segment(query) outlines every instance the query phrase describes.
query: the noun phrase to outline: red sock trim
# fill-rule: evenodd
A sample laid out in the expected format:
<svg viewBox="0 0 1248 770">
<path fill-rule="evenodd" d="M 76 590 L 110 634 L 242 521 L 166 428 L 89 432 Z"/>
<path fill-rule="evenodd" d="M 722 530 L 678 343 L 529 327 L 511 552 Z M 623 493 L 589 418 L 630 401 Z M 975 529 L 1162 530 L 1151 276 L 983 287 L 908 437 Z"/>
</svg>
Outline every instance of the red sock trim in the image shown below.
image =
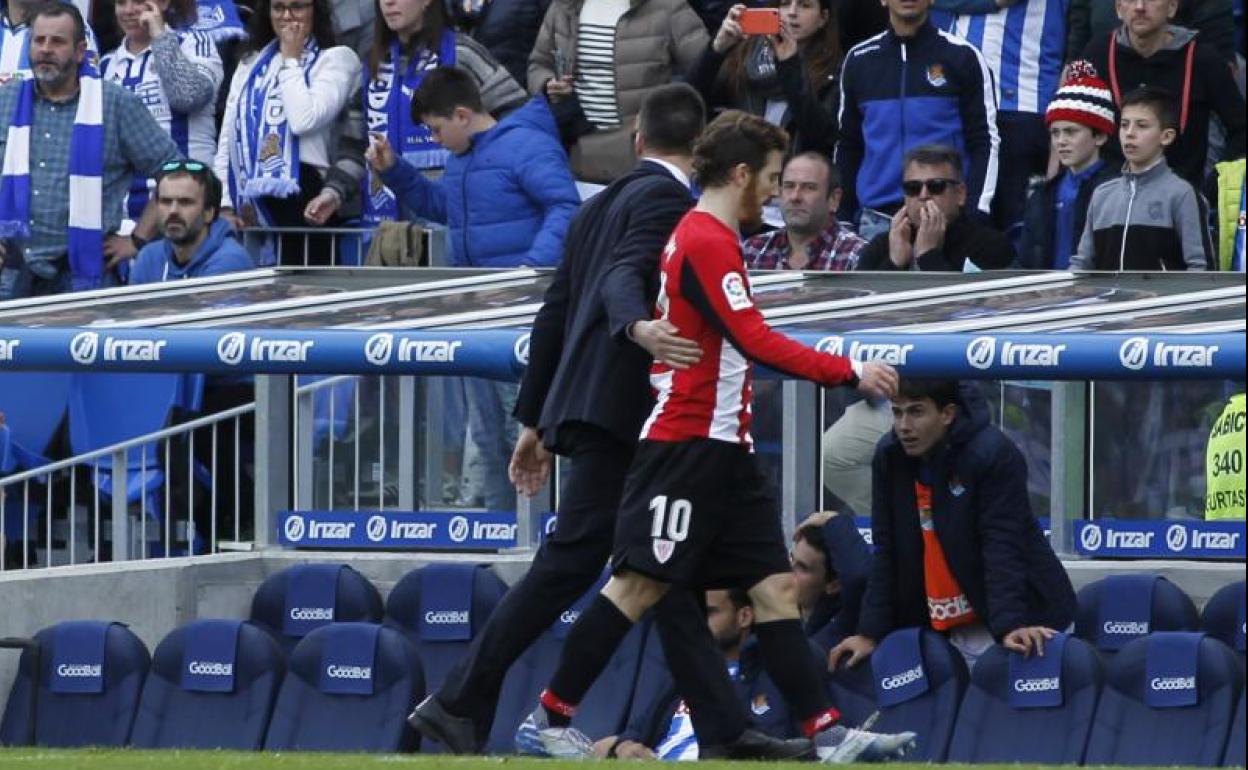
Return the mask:
<svg viewBox="0 0 1248 770">
<path fill-rule="evenodd" d="M 817 714 L 802 722 L 801 727 L 804 735 L 809 738 L 813 738 L 818 733 L 830 727 L 841 719 L 841 714 L 834 708 L 829 708 L 824 711 Z"/>
<path fill-rule="evenodd" d="M 561 715 L 570 719 L 577 713 L 577 706 L 563 700 L 548 689 L 542 691 L 539 700 L 541 705 L 548 710 L 554 713 Z"/>
</svg>

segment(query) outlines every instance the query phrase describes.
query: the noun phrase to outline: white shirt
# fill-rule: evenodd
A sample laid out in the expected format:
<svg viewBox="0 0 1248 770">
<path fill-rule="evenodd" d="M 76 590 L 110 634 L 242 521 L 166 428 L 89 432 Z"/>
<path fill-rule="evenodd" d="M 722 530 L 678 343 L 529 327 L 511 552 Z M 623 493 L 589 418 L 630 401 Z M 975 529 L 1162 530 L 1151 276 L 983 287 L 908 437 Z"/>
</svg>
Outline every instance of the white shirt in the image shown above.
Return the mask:
<svg viewBox="0 0 1248 770">
<path fill-rule="evenodd" d="M 337 46 L 323 50 L 311 68 L 306 84 L 301 68 L 284 68 L 279 75 L 279 84 L 289 130 L 299 138 L 299 157 L 301 162 L 323 170 L 330 166 L 333 150 L 332 144 L 336 121 L 360 82 L 361 65 L 358 56 L 349 47 Z M 234 138 L 234 124 L 240 96 L 258 56 L 258 52 L 252 52 L 239 63 L 231 82 L 217 145 L 214 169 L 224 188 L 223 207 L 232 207 L 228 185 L 230 151 Z"/>
</svg>

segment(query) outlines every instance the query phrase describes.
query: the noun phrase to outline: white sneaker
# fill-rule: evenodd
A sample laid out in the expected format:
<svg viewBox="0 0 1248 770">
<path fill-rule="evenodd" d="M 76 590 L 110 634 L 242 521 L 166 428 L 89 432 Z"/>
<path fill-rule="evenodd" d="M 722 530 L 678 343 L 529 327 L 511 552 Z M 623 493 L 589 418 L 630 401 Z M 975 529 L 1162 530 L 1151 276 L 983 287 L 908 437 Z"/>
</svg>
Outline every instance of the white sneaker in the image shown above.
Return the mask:
<svg viewBox="0 0 1248 770">
<path fill-rule="evenodd" d="M 821 763 L 830 764 L 842 764 L 858 762 L 879 762 L 899 759 L 915 747 L 916 734 L 908 731 L 895 734 L 878 733 L 836 725 L 816 737 L 817 753 Z"/>
<path fill-rule="evenodd" d="M 518 727 L 514 740 L 517 753 L 563 759 L 580 759 L 592 757 L 593 741 L 578 729 L 571 727 L 555 727 L 550 725 L 545 709 L 539 705 Z"/>
</svg>

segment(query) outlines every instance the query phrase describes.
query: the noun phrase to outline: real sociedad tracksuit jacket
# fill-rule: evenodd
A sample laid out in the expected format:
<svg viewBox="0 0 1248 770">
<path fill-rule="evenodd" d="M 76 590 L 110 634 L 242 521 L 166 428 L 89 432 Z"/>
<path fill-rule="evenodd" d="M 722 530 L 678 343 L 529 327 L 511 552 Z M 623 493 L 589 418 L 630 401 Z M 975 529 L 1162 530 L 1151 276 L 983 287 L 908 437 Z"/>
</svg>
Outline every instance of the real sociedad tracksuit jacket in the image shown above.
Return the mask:
<svg viewBox="0 0 1248 770">
<path fill-rule="evenodd" d="M 903 156 L 909 149 L 926 144 L 948 144 L 963 152 L 968 208 L 988 213 L 995 190 L 999 139 L 996 126 L 996 97 L 991 73 L 982 55 L 967 41 L 939 30 L 928 21 L 913 38 L 900 38 L 891 28 L 855 46 L 846 57 L 841 79 L 840 136 L 835 156 L 844 183 L 843 216 L 852 222 L 861 206 L 891 214 L 902 201 Z"/>
</svg>

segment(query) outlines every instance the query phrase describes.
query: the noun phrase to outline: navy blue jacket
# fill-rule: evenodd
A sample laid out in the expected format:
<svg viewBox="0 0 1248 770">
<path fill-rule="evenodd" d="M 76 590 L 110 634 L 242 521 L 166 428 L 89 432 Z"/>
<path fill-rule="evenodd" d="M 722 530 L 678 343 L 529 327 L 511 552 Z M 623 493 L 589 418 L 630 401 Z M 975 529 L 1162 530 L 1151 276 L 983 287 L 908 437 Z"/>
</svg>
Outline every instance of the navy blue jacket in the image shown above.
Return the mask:
<svg viewBox="0 0 1248 770">
<path fill-rule="evenodd" d="M 852 222 L 859 207 L 890 210 L 902 201 L 903 155 L 916 146 L 936 143 L 954 146 L 963 153 L 968 208 L 988 212 L 996 188 L 998 145 L 995 93 L 990 70 L 981 54 L 966 41 L 939 30 L 928 21 L 913 38 L 901 38 L 890 29 L 859 44 L 848 53 L 842 70 L 839 120 L 840 134 L 835 157 L 843 179 L 842 218 Z"/>
<path fill-rule="evenodd" d="M 1059 186 L 1068 172 L 1064 168 L 1061 173 L 1049 180 L 1029 197 L 1026 204 L 1020 258 L 1022 268 L 1030 270 L 1054 270 L 1056 223 L 1057 218 L 1056 205 Z M 1109 163 L 1104 163 L 1100 169 L 1082 182 L 1077 195 L 1074 212 L 1073 242 L 1070 246 L 1070 254 L 1075 255 L 1086 223 L 1086 218 L 1093 190 L 1102 183 L 1117 177 L 1120 171 Z"/>
<path fill-rule="evenodd" d="M 209 227 L 208 234 L 204 242 L 186 265 L 181 265 L 177 260 L 171 243 L 163 238 L 148 244 L 138 253 L 130 270 L 129 283 L 134 285 L 192 278 L 197 278 L 255 269 L 255 262 L 235 237 L 232 226 L 224 220 L 218 218 Z"/>
<path fill-rule="evenodd" d="M 926 458 L 931 474 L 934 526 L 951 571 L 979 618 L 997 639 L 1022 626 L 1041 625 L 1060 630 L 1072 624 L 1076 605 L 1072 584 L 1031 511 L 1027 488 L 1027 470 L 1023 454 L 999 429 L 989 423 L 989 406 L 975 385 L 965 383 L 959 395 L 959 412 L 942 443 Z M 873 544 L 876 550 L 858 632 L 878 641 L 895 628 L 929 625 L 924 579 L 923 543 L 914 490 L 921 461 L 907 456 L 892 432 L 879 443 L 873 461 Z"/>
<path fill-rule="evenodd" d="M 871 549 L 864 540 L 853 517 L 848 515 L 837 515 L 828 520 L 822 528 L 826 546 L 825 557 L 827 568 L 832 571 L 840 582 L 840 593 L 834 597 L 825 597 L 806 620 L 806 634 L 826 652 L 840 640 L 854 633 L 857 627 L 872 565 Z"/>
</svg>

